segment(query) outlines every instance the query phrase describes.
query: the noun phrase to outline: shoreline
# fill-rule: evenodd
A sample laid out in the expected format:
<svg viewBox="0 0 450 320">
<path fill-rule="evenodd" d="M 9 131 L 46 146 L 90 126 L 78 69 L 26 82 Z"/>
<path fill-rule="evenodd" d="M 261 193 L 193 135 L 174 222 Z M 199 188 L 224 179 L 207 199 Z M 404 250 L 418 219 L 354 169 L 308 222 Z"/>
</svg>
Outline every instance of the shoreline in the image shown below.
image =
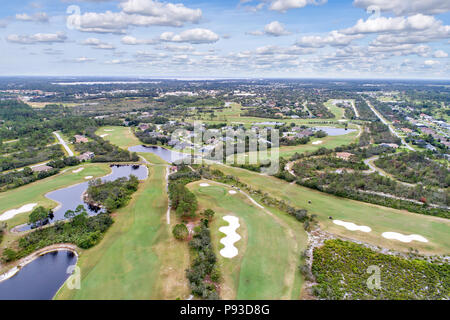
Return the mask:
<svg viewBox="0 0 450 320">
<path fill-rule="evenodd" d="M 38 258 L 49 253 L 57 251 L 69 251 L 75 254 L 78 262 L 79 252 L 77 251 L 81 250 L 75 245 L 65 243 L 67 244 L 57 244 L 48 246 L 38 250 L 23 258 L 13 263 L 11 267 L 5 272 L 0 275 L 0 283 L 9 279 L 13 277 L 18 273 L 27 265 L 31 263 Z"/>
</svg>

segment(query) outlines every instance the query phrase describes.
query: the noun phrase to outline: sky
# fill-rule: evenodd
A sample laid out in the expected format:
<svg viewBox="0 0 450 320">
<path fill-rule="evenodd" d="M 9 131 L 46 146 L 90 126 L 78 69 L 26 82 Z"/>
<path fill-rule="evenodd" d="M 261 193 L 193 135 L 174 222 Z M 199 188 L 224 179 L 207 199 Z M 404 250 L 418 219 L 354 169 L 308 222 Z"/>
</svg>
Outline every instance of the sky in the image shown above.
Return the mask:
<svg viewBox="0 0 450 320">
<path fill-rule="evenodd" d="M 176 0 L 171 1 L 153 0 L 3 0 L 0 9 L 0 76 L 94 76 L 174 78 L 355 78 L 450 79 L 450 0 L 221 0 Z"/>
</svg>

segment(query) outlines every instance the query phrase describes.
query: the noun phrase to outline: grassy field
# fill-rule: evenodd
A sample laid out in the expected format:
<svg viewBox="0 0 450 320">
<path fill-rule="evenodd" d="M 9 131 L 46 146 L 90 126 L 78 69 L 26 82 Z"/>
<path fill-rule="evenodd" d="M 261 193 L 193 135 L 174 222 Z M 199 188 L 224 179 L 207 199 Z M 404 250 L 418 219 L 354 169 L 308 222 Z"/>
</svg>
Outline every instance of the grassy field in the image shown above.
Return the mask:
<svg viewBox="0 0 450 320">
<path fill-rule="evenodd" d="M 344 119 L 345 109 L 343 108 L 338 107 L 334 104 L 333 103 L 332 104 L 333 100 L 329 100 L 329 101 L 325 103 L 325 105 L 335 116 L 335 117 L 337 120 Z"/>
<path fill-rule="evenodd" d="M 149 172 L 149 178 L 140 185 L 139 189 L 128 206 L 119 210 L 115 215 L 115 222 L 99 245 L 82 253 L 78 263 L 82 273 L 81 289 L 71 291 L 65 285 L 57 294 L 55 299 L 174 299 L 179 297 L 184 299 L 189 293 L 184 271 L 189 264 L 189 260 L 186 243 L 179 243 L 174 241 L 165 222 L 165 215 L 167 208 L 167 197 L 165 189 L 165 166 L 151 166 Z"/>
<path fill-rule="evenodd" d="M 0 193 L 0 213 L 13 209 L 16 209 L 26 204 L 35 203 L 49 208 L 53 208 L 57 206 L 57 203 L 45 197 L 48 192 L 86 181 L 84 178 L 87 176 L 100 177 L 110 174 L 111 170 L 107 164 L 84 164 L 79 166 L 67 169 L 66 172 L 41 180 L 35 182 L 6 192 Z M 29 213 L 25 213 L 14 216 L 15 217 L 7 221 L 9 227 L 15 226 L 24 223 L 28 220 Z M 80 167 L 84 167 L 84 170 L 78 173 L 73 173 L 73 171 Z"/>
<path fill-rule="evenodd" d="M 297 268 L 299 264 L 300 251 L 306 249 L 306 235 L 301 224 L 292 218 L 278 212 L 271 211 L 270 215 L 250 202 L 248 198 L 240 193 L 234 195 L 228 194 L 230 188 L 210 182 L 211 187 L 199 187 L 200 182 L 193 183 L 188 186 L 197 196 L 201 210 L 210 208 L 217 212 L 211 226 L 212 238 L 223 279 L 221 286 L 221 298 L 228 299 L 299 299 L 302 280 Z M 229 224 L 221 218 L 230 214 L 239 217 L 241 226 L 236 232 L 243 238 L 235 244 L 239 251 L 239 255 L 231 259 L 223 258 L 219 252 L 223 247 L 219 240 L 225 236 L 218 229 Z"/>
<path fill-rule="evenodd" d="M 95 133 L 99 136 L 106 134 L 108 135 L 102 138 L 121 148 L 126 150 L 130 147 L 138 145 L 142 145 L 142 143 L 133 133 L 131 128 L 127 127 L 115 126 L 106 126 L 98 129 Z M 137 153 L 152 164 L 168 164 L 164 160 L 150 153 Z"/>
<path fill-rule="evenodd" d="M 126 150 L 130 147 L 142 144 L 139 140 L 134 134 L 129 127 L 113 126 L 107 126 L 99 128 L 96 132 L 97 136 L 108 135 L 102 138 L 121 148 Z"/>
<path fill-rule="evenodd" d="M 450 254 L 450 248 L 450 221 L 445 219 L 422 215 L 337 197 L 286 182 L 282 180 L 237 168 L 232 168 L 219 165 L 213 165 L 226 174 L 237 176 L 240 180 L 256 189 L 260 189 L 274 197 L 282 199 L 295 206 L 308 209 L 311 214 L 317 214 L 322 229 L 351 239 L 364 241 L 376 245 L 397 250 L 406 251 L 410 248 L 417 248 L 421 253 L 436 254 Z M 383 238 L 381 234 L 390 231 L 405 234 L 419 234 L 428 239 L 428 244 L 414 241 L 409 244 Z M 329 218 L 331 216 L 336 219 L 354 223 L 358 225 L 363 225 L 371 227 L 373 232 L 367 233 L 350 231 L 340 226 L 335 225 Z"/>
</svg>

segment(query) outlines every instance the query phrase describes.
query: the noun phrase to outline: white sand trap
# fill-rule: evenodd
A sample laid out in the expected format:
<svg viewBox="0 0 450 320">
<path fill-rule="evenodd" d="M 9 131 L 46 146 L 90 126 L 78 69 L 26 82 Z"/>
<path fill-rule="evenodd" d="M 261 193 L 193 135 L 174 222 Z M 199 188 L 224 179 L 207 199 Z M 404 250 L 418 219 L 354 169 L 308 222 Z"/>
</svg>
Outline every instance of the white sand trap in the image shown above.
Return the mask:
<svg viewBox="0 0 450 320">
<path fill-rule="evenodd" d="M 318 145 L 323 143 L 323 141 L 316 141 L 311 143 L 314 145 Z"/>
<path fill-rule="evenodd" d="M 1 215 L 0 216 L 0 221 L 5 221 L 10 219 L 19 214 L 32 211 L 37 204 L 35 203 L 30 203 L 32 204 L 27 204 L 17 209 L 13 209 L 5 212 Z"/>
<path fill-rule="evenodd" d="M 200 187 L 208 187 L 211 186 L 207 183 L 202 183 L 201 182 Z"/>
<path fill-rule="evenodd" d="M 106 129 L 103 131 L 108 132 L 112 132 L 115 130 L 111 129 Z"/>
<path fill-rule="evenodd" d="M 101 137 L 102 138 L 103 138 L 109 135 L 110 134 L 104 134 L 99 136 Z"/>
<path fill-rule="evenodd" d="M 229 193 L 230 194 L 234 195 L 235 194 L 238 192 L 234 190 L 230 190 Z"/>
<path fill-rule="evenodd" d="M 86 176 L 85 179 L 88 180 L 93 178 L 93 176 Z"/>
<path fill-rule="evenodd" d="M 82 167 L 78 169 L 71 171 L 74 173 L 78 173 L 84 170 L 84 167 Z"/>
<path fill-rule="evenodd" d="M 366 226 L 360 226 L 350 222 L 347 222 L 339 220 L 333 220 L 333 223 L 344 227 L 348 230 L 353 231 L 360 231 L 365 232 L 367 233 L 372 231 L 372 229 L 370 227 Z"/>
<path fill-rule="evenodd" d="M 226 226 L 219 228 L 219 231 L 227 235 L 219 241 L 225 246 L 220 252 L 221 255 L 226 258 L 232 258 L 238 255 L 238 249 L 233 245 L 242 238 L 236 231 L 240 226 L 238 217 L 233 216 L 224 216 L 223 219 L 229 223 L 229 226 Z"/>
<path fill-rule="evenodd" d="M 393 232 L 384 232 L 382 235 L 384 238 L 389 239 L 397 240 L 405 243 L 409 243 L 412 241 L 416 241 L 428 243 L 428 240 L 422 236 L 414 234 L 412 235 L 406 235 L 408 236 L 399 233 Z"/>
</svg>

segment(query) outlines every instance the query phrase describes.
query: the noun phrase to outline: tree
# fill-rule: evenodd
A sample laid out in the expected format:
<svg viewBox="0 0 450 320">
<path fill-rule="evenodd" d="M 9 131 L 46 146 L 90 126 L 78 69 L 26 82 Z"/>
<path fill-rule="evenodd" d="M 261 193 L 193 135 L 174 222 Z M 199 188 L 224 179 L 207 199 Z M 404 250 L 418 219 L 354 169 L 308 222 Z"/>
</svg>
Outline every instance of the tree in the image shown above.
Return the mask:
<svg viewBox="0 0 450 320">
<path fill-rule="evenodd" d="M 186 240 L 189 234 L 189 232 L 185 224 L 178 224 L 173 228 L 173 232 L 172 232 L 174 236 L 177 240 Z"/>
<path fill-rule="evenodd" d="M 33 211 L 29 216 L 29 223 L 33 225 L 38 224 L 38 225 L 42 225 L 43 221 L 49 217 L 50 210 L 40 206 L 33 210 Z"/>
<path fill-rule="evenodd" d="M 214 210 L 210 209 L 207 209 L 203 211 L 202 215 L 209 219 L 213 218 L 215 214 Z"/>
</svg>

